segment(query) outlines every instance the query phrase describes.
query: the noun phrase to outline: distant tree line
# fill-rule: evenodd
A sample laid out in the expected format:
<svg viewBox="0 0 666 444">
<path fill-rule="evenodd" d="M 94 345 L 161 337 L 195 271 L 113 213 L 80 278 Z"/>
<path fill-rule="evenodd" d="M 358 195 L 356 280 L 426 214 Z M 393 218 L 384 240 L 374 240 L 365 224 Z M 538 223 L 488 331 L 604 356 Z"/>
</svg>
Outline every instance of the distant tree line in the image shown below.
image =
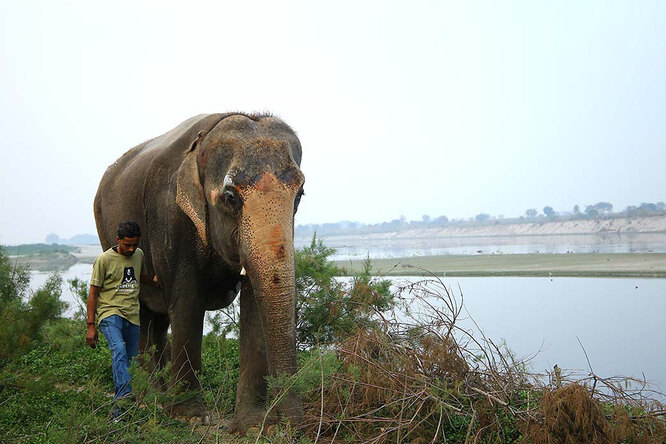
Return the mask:
<svg viewBox="0 0 666 444">
<path fill-rule="evenodd" d="M 666 215 L 666 204 L 662 202 L 651 203 L 643 202 L 638 205 L 632 205 L 619 212 L 613 212 L 613 205 L 608 202 L 598 202 L 594 204 L 586 205 L 583 209 L 577 204 L 571 210 L 557 211 L 551 206 L 544 206 L 541 213 L 535 208 L 530 208 L 525 211 L 525 215 L 514 218 L 506 218 L 502 215 L 493 216 L 488 213 L 483 212 L 469 218 L 450 219 L 444 215 L 434 218 L 428 215 L 423 215 L 420 220 L 408 221 L 405 216 L 386 222 L 371 224 L 364 224 L 359 222 L 343 221 L 335 223 L 313 224 L 298 225 L 295 230 L 296 237 L 311 237 L 315 232 L 320 236 L 366 234 L 404 231 L 412 229 L 441 228 L 448 226 L 457 226 L 462 227 L 480 225 L 527 223 L 541 221 L 562 221 L 571 220 L 644 217 Z"/>
<path fill-rule="evenodd" d="M 296 236 L 312 237 L 315 233 L 320 236 L 343 234 L 365 234 L 386 232 L 403 231 L 411 229 L 432 228 L 445 226 L 451 222 L 448 217 L 443 215 L 436 218 L 432 218 L 427 215 L 423 215 L 421 220 L 416 220 L 408 221 L 404 215 L 387 222 L 382 222 L 374 224 L 364 224 L 359 222 L 343 221 L 335 223 L 313 224 L 298 225 L 295 230 Z"/>
<path fill-rule="evenodd" d="M 592 219 L 600 217 L 608 217 L 612 218 L 623 217 L 645 217 L 662 215 L 666 214 L 666 204 L 663 202 L 651 203 L 643 202 L 637 206 L 632 205 L 619 212 L 613 212 L 613 204 L 606 202 L 599 202 L 592 205 L 586 205 L 582 212 L 579 205 L 574 205 L 572 211 L 568 211 L 556 212 L 551 206 L 545 206 L 541 215 L 534 209 L 527 209 L 524 215 L 528 218 L 546 217 L 552 219 L 556 218 L 564 220 L 573 219 Z"/>
</svg>

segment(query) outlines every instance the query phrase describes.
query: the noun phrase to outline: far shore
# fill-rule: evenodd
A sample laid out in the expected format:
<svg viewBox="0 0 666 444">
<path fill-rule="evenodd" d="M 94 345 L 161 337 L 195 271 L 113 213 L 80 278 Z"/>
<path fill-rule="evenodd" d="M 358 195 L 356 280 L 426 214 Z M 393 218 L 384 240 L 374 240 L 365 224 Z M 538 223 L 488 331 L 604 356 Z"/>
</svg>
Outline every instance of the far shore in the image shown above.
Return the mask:
<svg viewBox="0 0 666 444">
<path fill-rule="evenodd" d="M 613 236 L 630 236 L 638 234 L 666 234 L 666 214 L 655 216 L 631 217 L 612 217 L 588 219 L 573 218 L 569 219 L 557 219 L 542 218 L 519 220 L 492 220 L 484 222 L 449 222 L 436 227 L 423 227 L 406 225 L 397 231 L 393 230 L 372 232 L 361 232 L 335 233 L 320 232 L 318 236 L 330 245 L 358 244 L 358 241 L 391 241 L 411 239 L 483 239 L 521 237 L 586 235 Z M 303 233 L 296 235 L 298 242 L 308 244 L 312 237 L 312 233 Z"/>
<path fill-rule="evenodd" d="M 19 265 L 28 265 L 32 271 L 44 272 L 53 271 L 63 272 L 78 263 L 89 264 L 93 264 L 95 260 L 102 252 L 101 246 L 97 245 L 75 245 L 78 251 L 74 251 L 67 253 L 63 252 L 43 253 L 15 256 L 10 256 L 10 260 Z"/>
<path fill-rule="evenodd" d="M 666 278 L 666 253 L 613 253 L 607 254 L 596 253 L 592 254 L 506 254 L 484 255 L 454 255 L 424 256 L 404 258 L 371 259 L 373 275 L 384 276 L 440 276 L 463 277 L 520 276 L 527 277 L 623 277 Z M 357 260 L 336 261 L 337 265 L 346 268 L 351 274 L 360 271 L 363 266 L 363 259 Z"/>
</svg>

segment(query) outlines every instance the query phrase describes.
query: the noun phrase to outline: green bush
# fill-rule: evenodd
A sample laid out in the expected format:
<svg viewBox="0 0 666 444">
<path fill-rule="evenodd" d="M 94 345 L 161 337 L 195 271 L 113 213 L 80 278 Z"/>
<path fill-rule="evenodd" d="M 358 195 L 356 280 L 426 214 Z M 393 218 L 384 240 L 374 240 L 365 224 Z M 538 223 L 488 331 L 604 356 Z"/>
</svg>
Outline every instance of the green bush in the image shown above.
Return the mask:
<svg viewBox="0 0 666 444">
<path fill-rule="evenodd" d="M 329 258 L 336 250 L 325 246 L 314 235 L 310 246 L 297 250 L 295 256 L 297 320 L 297 339 L 301 348 L 310 348 L 320 344 L 339 342 L 358 330 L 376 326 L 376 313 L 386 311 L 394 306 L 394 296 L 390 290 L 391 280 L 372 278 L 371 273 L 371 264 L 369 259 L 365 260 L 363 271 L 348 282 L 339 278 L 347 274 L 345 270 L 335 265 Z"/>
<path fill-rule="evenodd" d="M 66 307 L 65 303 L 60 300 L 61 293 L 62 277 L 56 273 L 52 274 L 41 288 L 29 295 L 28 291 L 30 278 L 28 267 L 12 265 L 3 248 L 0 246 L 0 368 L 40 344 L 45 326 L 60 317 Z"/>
<path fill-rule="evenodd" d="M 70 292 L 78 297 L 77 301 L 78 309 L 74 315 L 74 319 L 81 320 L 87 320 L 87 310 L 86 306 L 88 298 L 89 291 L 89 287 L 88 282 L 76 277 L 68 281 L 69 287 Z"/>
<path fill-rule="evenodd" d="M 326 247 L 315 234 L 310 245 L 295 251 L 295 280 L 297 324 L 297 340 L 300 350 L 306 350 L 324 344 L 339 342 L 361 329 L 377 327 L 377 314 L 392 309 L 396 299 L 391 291 L 391 280 L 373 277 L 370 259 L 366 259 L 362 271 L 357 275 L 348 277 L 345 269 L 338 266 L 328 258 L 336 252 L 333 248 Z M 238 337 L 240 329 L 238 307 L 237 303 L 223 309 L 205 315 L 212 328 L 210 337 Z"/>
</svg>

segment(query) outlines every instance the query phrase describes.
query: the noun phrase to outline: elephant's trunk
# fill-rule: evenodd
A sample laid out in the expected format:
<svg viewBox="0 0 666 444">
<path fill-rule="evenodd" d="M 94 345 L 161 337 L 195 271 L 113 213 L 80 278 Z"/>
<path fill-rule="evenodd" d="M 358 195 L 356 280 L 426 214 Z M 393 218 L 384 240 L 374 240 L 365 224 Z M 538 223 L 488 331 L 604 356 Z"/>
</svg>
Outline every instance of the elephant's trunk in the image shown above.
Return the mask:
<svg viewBox="0 0 666 444">
<path fill-rule="evenodd" d="M 297 369 L 295 321 L 295 285 L 293 231 L 293 194 L 284 192 L 280 183 L 275 180 L 274 187 L 260 189 L 259 192 L 246 194 L 240 230 L 241 257 L 254 291 L 260 315 L 266 347 L 269 373 L 273 376 L 281 377 L 294 375 Z M 296 425 L 303 422 L 303 410 L 300 400 L 293 390 L 287 390 L 278 406 L 278 412 L 284 414 Z M 285 385 L 279 389 L 288 389 Z"/>
</svg>

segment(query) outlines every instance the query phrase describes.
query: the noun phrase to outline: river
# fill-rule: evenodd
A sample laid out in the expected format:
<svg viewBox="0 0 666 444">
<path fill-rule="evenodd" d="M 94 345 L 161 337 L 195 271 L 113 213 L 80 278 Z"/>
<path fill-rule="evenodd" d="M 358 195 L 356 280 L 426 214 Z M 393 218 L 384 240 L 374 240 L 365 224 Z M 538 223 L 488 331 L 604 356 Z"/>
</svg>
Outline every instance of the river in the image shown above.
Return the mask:
<svg viewBox="0 0 666 444">
<path fill-rule="evenodd" d="M 666 312 L 666 279 L 611 278 L 552 278 L 484 277 L 480 278 L 443 278 L 444 284 L 456 294 L 463 294 L 464 308 L 460 326 L 478 332 L 479 328 L 497 344 L 505 342 L 518 358 L 532 357 L 528 365 L 538 374 L 553 370 L 554 365 L 570 370 L 581 377 L 590 373 L 589 366 L 600 377 L 627 376 L 646 379 L 655 384 L 652 388 L 661 391 L 666 388 L 666 330 L 663 325 Z M 422 278 L 397 278 L 395 283 L 415 281 Z"/>
</svg>

